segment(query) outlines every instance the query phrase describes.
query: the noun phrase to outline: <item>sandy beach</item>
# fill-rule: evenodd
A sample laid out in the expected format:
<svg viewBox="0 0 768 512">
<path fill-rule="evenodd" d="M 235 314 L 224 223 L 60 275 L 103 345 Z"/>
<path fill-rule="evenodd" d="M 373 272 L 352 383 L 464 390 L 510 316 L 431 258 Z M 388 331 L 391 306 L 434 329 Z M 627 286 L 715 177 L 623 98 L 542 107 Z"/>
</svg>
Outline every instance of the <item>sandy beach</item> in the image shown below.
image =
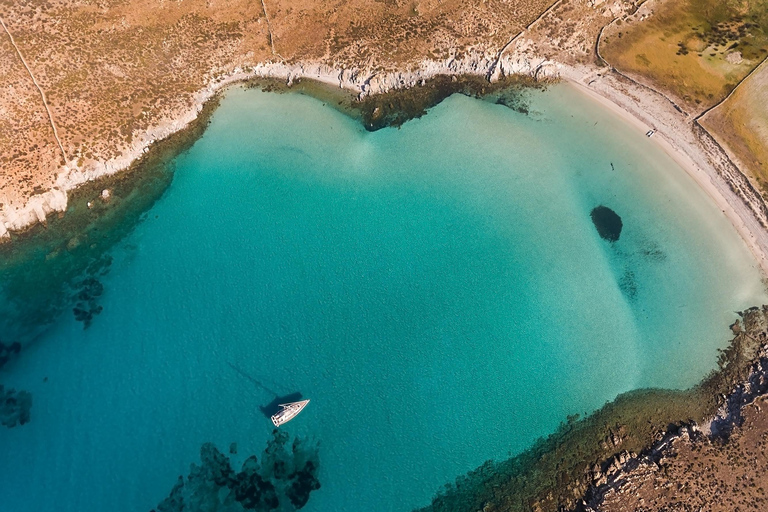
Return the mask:
<svg viewBox="0 0 768 512">
<path fill-rule="evenodd" d="M 651 138 L 702 188 L 729 220 L 747 245 L 757 261 L 764 275 L 768 276 L 768 234 L 760 224 L 751 208 L 733 192 L 732 188 L 720 175 L 712 162 L 712 158 L 701 145 L 693 132 L 691 120 L 677 111 L 661 96 L 654 98 L 652 93 L 637 86 L 630 94 L 617 88 L 606 79 L 595 78 L 595 73 L 586 73 L 574 68 L 566 68 L 560 76 L 616 114 L 643 133 L 653 129 L 657 130 Z"/>
</svg>

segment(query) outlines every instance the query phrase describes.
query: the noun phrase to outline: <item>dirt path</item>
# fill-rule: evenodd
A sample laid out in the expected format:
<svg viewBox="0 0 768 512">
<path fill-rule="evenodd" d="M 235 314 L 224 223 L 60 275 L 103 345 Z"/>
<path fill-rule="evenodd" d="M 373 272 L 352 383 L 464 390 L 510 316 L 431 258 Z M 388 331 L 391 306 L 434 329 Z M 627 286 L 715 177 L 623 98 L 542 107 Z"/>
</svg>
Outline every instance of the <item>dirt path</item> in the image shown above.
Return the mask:
<svg viewBox="0 0 768 512">
<path fill-rule="evenodd" d="M 544 18 L 558 6 L 563 0 L 556 0 L 556 1 L 524 28 L 515 34 L 501 49 L 497 55 L 493 63 L 490 67 L 487 75 L 490 79 L 494 75 L 505 52 L 515 41 L 525 33 L 530 31 L 538 22 Z"/>
<path fill-rule="evenodd" d="M 261 2 L 267 23 L 268 30 L 269 34 L 269 38 L 271 49 L 273 55 L 278 55 L 275 49 L 274 38 L 272 30 L 271 23 L 267 10 L 265 0 L 261 0 Z"/>
<path fill-rule="evenodd" d="M 47 113 L 53 132 L 54 137 L 61 151 L 65 164 L 67 161 L 67 156 L 59 137 L 57 129 L 50 109 L 47 103 L 44 92 L 35 77 L 23 56 L 14 39 L 1 17 L 0 19 L 0 23 L 8 36 L 12 45 L 16 51 L 20 59 L 38 90 Z"/>
</svg>

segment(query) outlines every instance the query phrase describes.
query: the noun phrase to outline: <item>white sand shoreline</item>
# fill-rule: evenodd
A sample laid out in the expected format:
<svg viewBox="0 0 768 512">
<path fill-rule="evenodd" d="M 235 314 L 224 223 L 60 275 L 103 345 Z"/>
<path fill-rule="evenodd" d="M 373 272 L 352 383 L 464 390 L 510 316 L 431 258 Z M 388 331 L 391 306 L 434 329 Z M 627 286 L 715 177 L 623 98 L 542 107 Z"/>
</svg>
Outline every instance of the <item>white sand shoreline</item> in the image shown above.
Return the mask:
<svg viewBox="0 0 768 512">
<path fill-rule="evenodd" d="M 663 126 L 662 122 L 648 123 L 640 119 L 608 98 L 573 76 L 563 76 L 566 81 L 623 119 L 628 123 L 644 133 L 652 129 L 658 130 L 651 139 L 661 147 L 697 184 L 711 199 L 728 219 L 744 241 L 757 262 L 764 277 L 768 275 L 768 247 L 755 235 L 747 224 L 750 219 L 745 219 L 739 211 L 726 198 L 724 192 L 730 190 L 727 184 L 720 178 L 714 170 L 710 172 L 701 168 L 681 147 L 676 147 L 670 138 L 675 136 L 659 126 Z M 688 125 L 681 123 L 680 129 L 686 129 Z M 761 232 L 766 231 L 760 227 Z"/>
<path fill-rule="evenodd" d="M 119 157 L 85 169 L 74 167 L 72 161 L 61 173 L 55 187 L 46 193 L 33 196 L 22 209 L 0 211 L 0 239 L 9 238 L 9 231 L 19 231 L 44 220 L 48 213 L 65 211 L 67 204 L 67 193 L 84 183 L 125 170 L 148 150 L 154 142 L 165 138 L 183 129 L 196 119 L 206 102 L 224 88 L 254 78 L 271 78 L 283 80 L 290 85 L 295 79 L 306 78 L 348 90 L 361 96 L 416 86 L 437 75 L 472 75 L 487 76 L 493 68 L 495 74 L 560 77 L 597 101 L 643 133 L 652 128 L 659 130 L 652 139 L 687 172 L 725 214 L 753 254 L 764 276 L 768 276 L 768 234 L 747 202 L 736 194 L 718 170 L 714 158 L 693 133 L 690 119 L 674 109 L 662 95 L 656 98 L 651 90 L 631 89 L 631 84 L 620 83 L 605 69 L 567 66 L 544 59 L 512 54 L 497 62 L 493 56 L 475 55 L 463 60 L 425 61 L 414 71 L 383 74 L 367 73 L 357 70 L 335 69 L 319 63 L 303 63 L 292 65 L 281 63 L 262 63 L 248 70 L 236 69 L 233 73 L 215 80 L 196 94 L 193 107 L 143 133 L 134 135 L 134 144 Z"/>
</svg>

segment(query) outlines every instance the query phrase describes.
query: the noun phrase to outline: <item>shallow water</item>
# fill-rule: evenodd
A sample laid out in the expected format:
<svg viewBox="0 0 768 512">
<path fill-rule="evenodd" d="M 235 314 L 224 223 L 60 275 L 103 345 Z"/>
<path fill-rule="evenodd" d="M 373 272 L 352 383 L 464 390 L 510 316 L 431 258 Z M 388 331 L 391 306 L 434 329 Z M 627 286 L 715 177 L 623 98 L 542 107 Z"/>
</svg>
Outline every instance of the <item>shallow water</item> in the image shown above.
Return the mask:
<svg viewBox="0 0 768 512">
<path fill-rule="evenodd" d="M 625 390 L 651 386 L 681 388 L 692 385 L 714 366 L 734 311 L 766 300 L 755 262 L 723 215 L 682 171 L 648 139 L 567 85 L 530 93 L 530 114 L 455 95 L 418 120 L 373 133 L 322 103 L 304 96 L 235 89 L 228 93 L 202 140 L 178 159 L 174 183 L 134 232 L 113 249 L 110 271 L 99 279 L 105 291 L 92 302 L 104 308 L 87 330 L 68 313 L 0 375 L 2 383 L 30 390 L 35 397 L 31 424 L 0 432 L 0 490 L 6 511 L 116 512 L 152 509 L 199 457 L 200 444 L 212 441 L 223 451 L 236 441 L 235 465 L 264 447 L 272 426 L 258 408 L 275 398 L 253 379 L 281 394 L 299 392 L 312 403 L 285 430 L 320 442 L 320 484 L 305 511 L 407 510 L 427 504 L 444 483 L 488 460 L 520 452 L 571 414 L 592 411 Z M 623 229 L 617 242 L 600 239 L 589 213 L 601 204 L 620 215 Z"/>
</svg>

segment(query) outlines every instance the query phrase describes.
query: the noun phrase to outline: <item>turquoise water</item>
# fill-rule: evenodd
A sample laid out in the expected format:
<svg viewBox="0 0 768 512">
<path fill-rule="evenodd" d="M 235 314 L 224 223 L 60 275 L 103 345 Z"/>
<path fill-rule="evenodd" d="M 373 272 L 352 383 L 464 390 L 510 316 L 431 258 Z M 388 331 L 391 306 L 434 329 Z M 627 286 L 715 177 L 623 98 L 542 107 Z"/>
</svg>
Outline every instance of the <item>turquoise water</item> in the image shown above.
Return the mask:
<svg viewBox="0 0 768 512">
<path fill-rule="evenodd" d="M 319 442 L 320 482 L 305 511 L 402 511 L 425 505 L 445 483 L 485 462 L 520 452 L 571 414 L 590 412 L 623 391 L 650 386 L 681 388 L 695 383 L 713 367 L 736 310 L 767 300 L 753 259 L 723 215 L 680 169 L 647 138 L 565 84 L 529 94 L 531 115 L 461 96 L 450 97 L 422 119 L 373 133 L 311 97 L 230 90 L 201 141 L 178 159 L 173 185 L 132 234 L 115 247 L 98 304 L 104 308 L 87 330 L 68 312 L 0 374 L 0 382 L 33 392 L 32 422 L 0 433 L 0 492 L 5 512 L 111 512 L 151 510 L 199 457 L 201 444 L 212 441 L 223 451 L 236 441 L 235 466 L 264 448 L 272 426 L 258 408 L 274 398 L 252 378 L 281 393 L 301 392 L 312 403 L 284 430 Z M 613 245 L 598 236 L 588 213 L 601 203 L 619 213 L 625 227 Z"/>
</svg>

